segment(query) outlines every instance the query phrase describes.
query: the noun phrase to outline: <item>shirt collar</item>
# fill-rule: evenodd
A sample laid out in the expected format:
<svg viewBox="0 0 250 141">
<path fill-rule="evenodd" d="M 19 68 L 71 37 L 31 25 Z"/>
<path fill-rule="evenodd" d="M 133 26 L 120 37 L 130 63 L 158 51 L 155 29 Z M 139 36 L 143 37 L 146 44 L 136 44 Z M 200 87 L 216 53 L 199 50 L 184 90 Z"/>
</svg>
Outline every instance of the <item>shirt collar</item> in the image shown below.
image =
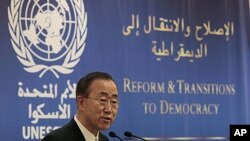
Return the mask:
<svg viewBox="0 0 250 141">
<path fill-rule="evenodd" d="M 98 131 L 97 136 L 93 136 L 95 135 L 93 134 L 87 129 L 83 126 L 77 118 L 75 114 L 74 119 L 80 129 L 81 132 L 86 140 L 87 141 L 98 141 L 99 139 L 99 133 Z"/>
</svg>

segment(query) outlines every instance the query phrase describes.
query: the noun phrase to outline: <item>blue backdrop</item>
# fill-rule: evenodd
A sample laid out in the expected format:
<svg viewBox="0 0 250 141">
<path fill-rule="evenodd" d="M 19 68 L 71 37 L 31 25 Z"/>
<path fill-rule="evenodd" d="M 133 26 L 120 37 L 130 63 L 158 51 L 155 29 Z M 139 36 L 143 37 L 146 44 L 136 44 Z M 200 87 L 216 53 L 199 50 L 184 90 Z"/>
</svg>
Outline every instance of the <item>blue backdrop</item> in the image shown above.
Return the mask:
<svg viewBox="0 0 250 141">
<path fill-rule="evenodd" d="M 250 82 L 250 25 L 250 0 L 133 0 L 66 0 L 0 0 L 0 6 L 0 59 L 1 63 L 0 76 L 0 89 L 1 93 L 0 106 L 0 128 L 1 140 L 39 140 L 47 133 L 56 128 L 65 124 L 74 116 L 76 108 L 74 91 L 79 78 L 91 71 L 105 71 L 111 74 L 117 82 L 119 89 L 119 95 L 121 103 L 117 119 L 110 129 L 104 132 L 107 136 L 109 131 L 114 131 L 123 138 L 123 132 L 128 131 L 151 140 L 210 140 L 229 140 L 229 124 L 250 124 L 250 92 L 249 88 Z"/>
</svg>

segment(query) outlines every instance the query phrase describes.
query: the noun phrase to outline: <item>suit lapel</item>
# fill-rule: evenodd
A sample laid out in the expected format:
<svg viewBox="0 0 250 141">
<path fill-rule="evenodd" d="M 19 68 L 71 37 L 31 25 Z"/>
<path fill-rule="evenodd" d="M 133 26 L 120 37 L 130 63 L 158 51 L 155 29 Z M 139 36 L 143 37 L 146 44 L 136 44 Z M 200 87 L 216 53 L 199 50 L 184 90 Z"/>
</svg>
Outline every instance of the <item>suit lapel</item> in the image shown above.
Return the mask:
<svg viewBox="0 0 250 141">
<path fill-rule="evenodd" d="M 70 129 L 72 132 L 72 136 L 74 140 L 75 141 L 86 141 L 81 131 L 80 130 L 80 129 L 74 119 L 73 117 L 69 123 L 68 122 L 68 127 L 72 129 Z M 109 141 L 107 137 L 100 132 L 99 135 L 99 141 Z"/>
<path fill-rule="evenodd" d="M 69 123 L 69 126 L 73 129 L 71 130 L 72 132 L 72 136 L 74 140 L 75 141 L 85 141 L 85 139 L 79 128 L 74 119 L 73 117 Z"/>
</svg>

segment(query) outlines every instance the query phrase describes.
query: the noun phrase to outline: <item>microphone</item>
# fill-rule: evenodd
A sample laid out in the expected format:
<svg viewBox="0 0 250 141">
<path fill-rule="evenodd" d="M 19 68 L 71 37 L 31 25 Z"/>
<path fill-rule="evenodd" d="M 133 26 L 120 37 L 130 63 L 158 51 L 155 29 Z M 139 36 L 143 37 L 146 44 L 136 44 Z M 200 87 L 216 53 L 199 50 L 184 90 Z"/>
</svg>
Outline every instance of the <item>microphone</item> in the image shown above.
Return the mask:
<svg viewBox="0 0 250 141">
<path fill-rule="evenodd" d="M 132 134 L 131 132 L 127 131 L 125 132 L 124 133 L 125 136 L 130 138 L 132 137 L 145 141 L 149 141 L 145 139 L 138 136 Z"/>
<path fill-rule="evenodd" d="M 121 141 L 122 141 L 124 140 L 115 133 L 116 132 L 110 131 L 109 134 L 109 136 L 113 138 L 117 138 Z"/>
</svg>

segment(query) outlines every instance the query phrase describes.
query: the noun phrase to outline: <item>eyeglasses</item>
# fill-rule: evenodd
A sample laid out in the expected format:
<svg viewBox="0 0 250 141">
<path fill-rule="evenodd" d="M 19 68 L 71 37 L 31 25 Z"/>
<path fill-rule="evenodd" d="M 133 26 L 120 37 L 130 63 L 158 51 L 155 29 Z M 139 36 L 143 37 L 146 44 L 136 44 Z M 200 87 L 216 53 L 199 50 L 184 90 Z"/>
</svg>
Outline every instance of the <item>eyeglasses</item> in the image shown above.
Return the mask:
<svg viewBox="0 0 250 141">
<path fill-rule="evenodd" d="M 111 107 L 117 109 L 119 106 L 119 100 L 116 98 L 112 98 L 108 99 L 110 98 L 106 98 L 100 97 L 102 98 L 96 98 L 86 97 L 86 98 L 94 100 L 96 100 L 100 105 L 105 106 L 107 106 L 110 102 Z"/>
</svg>

